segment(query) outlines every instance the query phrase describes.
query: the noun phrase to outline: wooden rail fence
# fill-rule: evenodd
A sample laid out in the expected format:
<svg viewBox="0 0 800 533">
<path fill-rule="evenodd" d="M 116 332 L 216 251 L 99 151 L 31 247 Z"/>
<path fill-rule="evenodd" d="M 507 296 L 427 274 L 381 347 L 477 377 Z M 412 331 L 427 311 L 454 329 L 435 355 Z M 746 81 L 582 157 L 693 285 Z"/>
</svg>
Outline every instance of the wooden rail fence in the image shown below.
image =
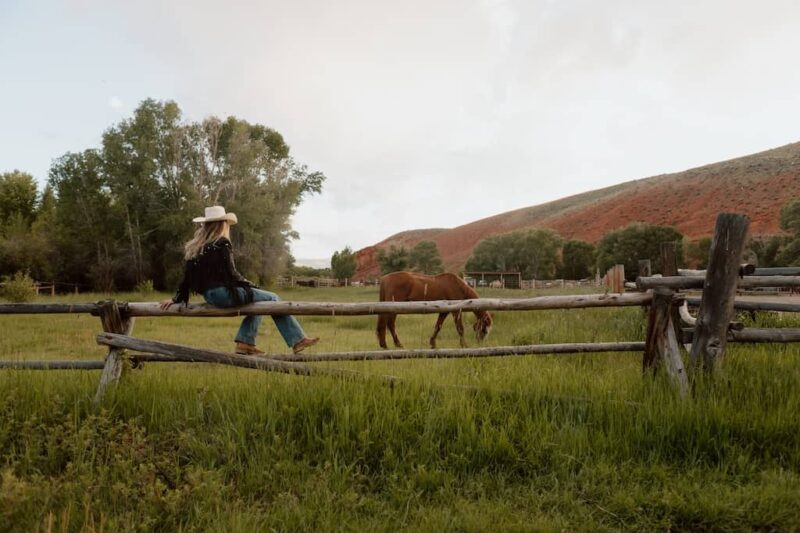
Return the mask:
<svg viewBox="0 0 800 533">
<path fill-rule="evenodd" d="M 324 374 L 345 377 L 357 376 L 357 372 L 307 364 L 319 361 L 335 361 L 547 355 L 643 351 L 643 369 L 654 373 L 663 368 L 682 396 L 690 390 L 680 345 L 691 343 L 690 370 L 702 368 L 709 372 L 716 362 L 723 358 L 727 342 L 800 342 L 800 329 L 762 329 L 737 327 L 733 320 L 735 309 L 747 304 L 759 309 L 777 309 L 800 313 L 800 305 L 735 301 L 736 287 L 800 286 L 800 270 L 779 269 L 771 272 L 742 271 L 740 263 L 748 222 L 745 216 L 721 213 L 717 221 L 710 262 L 707 271 L 679 271 L 674 263 L 674 243 L 665 243 L 662 252 L 664 277 L 640 276 L 635 285 L 643 292 L 623 293 L 620 268 L 613 277 L 618 294 L 564 295 L 514 299 L 481 298 L 468 300 L 413 302 L 326 303 L 314 302 L 260 302 L 236 308 L 219 308 L 203 304 L 175 305 L 164 311 L 154 302 L 118 302 L 110 300 L 93 303 L 66 304 L 62 303 L 0 304 L 0 314 L 88 313 L 100 317 L 103 331 L 95 340 L 110 349 L 104 361 L 0 361 L 0 368 L 35 369 L 103 369 L 94 402 L 99 402 L 108 386 L 120 379 L 124 359 L 129 359 L 134 367 L 146 362 L 207 362 L 277 372 L 311 375 Z M 476 311 L 513 311 L 555 309 L 574 309 L 639 306 L 649 308 L 646 340 L 642 342 L 577 343 L 422 350 L 391 350 L 302 354 L 298 355 L 268 354 L 262 357 L 245 356 L 131 337 L 135 318 L 170 316 L 195 317 L 219 317 L 286 314 L 327 316 L 378 315 L 382 313 L 412 314 L 457 313 Z M 683 309 L 684 320 L 693 328 L 682 328 L 679 309 L 687 299 L 678 290 L 687 288 L 703 288 L 703 298 L 687 300 L 700 308 L 696 319 Z M 651 264 L 640 261 L 640 273 L 649 274 Z M 385 376 L 387 380 L 394 382 L 396 378 Z"/>
</svg>

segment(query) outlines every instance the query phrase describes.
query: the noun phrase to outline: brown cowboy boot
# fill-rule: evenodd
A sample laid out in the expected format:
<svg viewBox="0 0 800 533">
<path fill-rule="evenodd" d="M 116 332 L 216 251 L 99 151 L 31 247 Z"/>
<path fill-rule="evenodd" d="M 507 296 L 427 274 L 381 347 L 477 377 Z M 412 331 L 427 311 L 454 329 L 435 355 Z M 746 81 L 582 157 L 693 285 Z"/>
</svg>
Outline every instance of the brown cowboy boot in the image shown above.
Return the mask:
<svg viewBox="0 0 800 533">
<path fill-rule="evenodd" d="M 253 345 L 252 345 L 237 341 L 236 344 L 235 353 L 241 355 L 263 355 L 266 353 L 258 349 Z"/>
<path fill-rule="evenodd" d="M 298 354 L 306 348 L 314 345 L 318 343 L 320 339 L 318 336 L 314 338 L 305 338 L 295 344 L 292 348 L 294 354 Z"/>
</svg>

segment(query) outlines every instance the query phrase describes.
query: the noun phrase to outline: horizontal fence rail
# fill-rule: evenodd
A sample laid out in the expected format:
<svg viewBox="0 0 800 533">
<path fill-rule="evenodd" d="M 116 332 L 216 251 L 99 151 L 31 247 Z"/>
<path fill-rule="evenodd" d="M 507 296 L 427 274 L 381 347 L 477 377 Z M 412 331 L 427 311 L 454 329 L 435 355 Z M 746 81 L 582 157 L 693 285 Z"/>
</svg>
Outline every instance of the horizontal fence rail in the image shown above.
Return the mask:
<svg viewBox="0 0 800 533">
<path fill-rule="evenodd" d="M 742 329 L 728 329 L 727 336 L 728 341 L 743 343 L 793 343 L 800 342 L 800 328 L 740 328 Z M 683 343 L 691 343 L 694 339 L 694 329 L 686 327 L 683 331 Z"/>
<path fill-rule="evenodd" d="M 102 370 L 105 365 L 105 360 L 31 360 L 20 359 L 16 360 L 0 360 L 0 369 L 55 370 Z M 148 362 L 180 362 L 184 360 L 158 354 L 142 353 L 137 353 L 126 356 L 131 360 L 133 368 L 137 368 L 141 363 Z"/>
<path fill-rule="evenodd" d="M 74 361 L 54 360 L 43 361 L 39 360 L 0 360 L 0 368 L 5 369 L 49 370 L 102 370 L 105 365 L 105 360 L 78 360 Z"/>
<path fill-rule="evenodd" d="M 747 311 L 766 311 L 789 312 L 800 312 L 800 304 L 769 301 L 743 300 L 735 300 L 734 307 L 736 310 Z M 687 297 L 686 301 L 689 306 L 699 307 L 702 298 L 691 297 Z"/>
<path fill-rule="evenodd" d="M 644 293 L 625 294 L 599 294 L 547 296 L 519 299 L 505 299 L 483 298 L 464 300 L 443 300 L 419 302 L 380 302 L 358 303 L 302 302 L 258 302 L 241 307 L 221 308 L 204 304 L 174 305 L 163 311 L 156 302 L 137 303 L 118 303 L 121 314 L 130 317 L 180 316 L 193 317 L 223 317 L 253 315 L 311 315 L 328 316 L 376 315 L 385 313 L 400 314 L 425 314 L 482 311 L 500 311 L 639 306 L 651 304 L 652 295 Z M 98 304 L 0 304 L 0 314 L 79 313 L 98 314 Z"/>
<path fill-rule="evenodd" d="M 217 363 L 281 373 L 288 373 L 308 376 L 321 374 L 336 375 L 346 377 L 360 375 L 356 372 L 351 370 L 315 367 L 296 362 L 284 361 L 250 355 L 242 355 L 197 348 L 151 340 L 139 339 L 120 334 L 108 333 L 98 334 L 96 338 L 98 344 L 119 348 L 150 352 L 157 354 L 169 356 L 183 362 L 196 362 Z"/>
<path fill-rule="evenodd" d="M 699 289 L 703 288 L 706 278 L 702 276 L 681 276 L 659 277 L 651 276 L 653 277 L 641 277 L 637 278 L 636 283 L 637 289 L 644 290 L 659 288 L 667 288 L 675 290 L 682 289 Z M 737 287 L 742 288 L 771 287 L 800 287 L 800 276 L 746 276 L 737 280 Z"/>
<path fill-rule="evenodd" d="M 117 334 L 103 333 L 97 335 L 97 343 L 105 345 L 136 350 L 144 350 L 171 357 L 173 361 L 194 362 L 213 362 L 251 367 L 254 362 L 273 362 L 279 364 L 287 363 L 297 365 L 302 362 L 375 360 L 400 359 L 487 357 L 534 355 L 547 355 L 643 351 L 645 342 L 574 343 L 570 344 L 532 345 L 480 348 L 402 350 L 389 350 L 354 352 L 339 352 L 312 354 L 266 354 L 262 356 L 232 356 L 226 353 L 209 351 L 156 341 L 135 338 Z M 280 368 L 280 371 L 295 371 L 298 367 L 304 370 L 300 373 L 308 374 L 313 369 L 323 370 L 318 367 L 301 366 L 297 367 Z M 237 364 L 243 360 L 246 364 Z"/>
<path fill-rule="evenodd" d="M 77 313 L 98 314 L 98 303 L 78 303 L 74 304 L 58 303 L 45 304 L 33 303 L 14 303 L 12 304 L 0 304 L 0 315 L 5 314 L 60 314 Z"/>
<path fill-rule="evenodd" d="M 800 267 L 780 267 L 756 268 L 751 265 L 743 265 L 740 269 L 740 275 L 747 276 L 800 276 Z M 704 270 L 678 269 L 678 275 L 683 276 L 705 276 L 708 271 Z"/>
<path fill-rule="evenodd" d="M 311 354 L 276 354 L 267 356 L 277 360 L 301 362 L 338 361 L 384 360 L 432 358 L 467 358 L 542 355 L 574 354 L 616 352 L 640 352 L 644 350 L 645 342 L 609 342 L 527 345 L 474 348 L 448 349 L 383 350 L 377 351 L 347 352 L 338 352 Z"/>
</svg>

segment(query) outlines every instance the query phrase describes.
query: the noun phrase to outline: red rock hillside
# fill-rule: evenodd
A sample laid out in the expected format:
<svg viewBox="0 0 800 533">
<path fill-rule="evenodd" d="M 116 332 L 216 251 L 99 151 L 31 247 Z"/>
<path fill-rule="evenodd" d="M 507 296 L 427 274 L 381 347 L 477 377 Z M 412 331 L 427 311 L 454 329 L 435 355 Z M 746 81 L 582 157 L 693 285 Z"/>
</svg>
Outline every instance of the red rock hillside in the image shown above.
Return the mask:
<svg viewBox="0 0 800 533">
<path fill-rule="evenodd" d="M 456 271 L 462 269 L 472 250 L 479 241 L 493 235 L 528 228 L 538 227 L 552 229 L 564 238 L 596 242 L 607 232 L 637 222 L 674 226 L 688 238 L 693 239 L 711 234 L 717 214 L 723 211 L 743 213 L 751 217 L 750 236 L 779 234 L 779 209 L 792 198 L 800 195 L 800 142 L 767 151 L 677 173 L 646 178 L 572 196 L 551 202 L 504 213 L 450 229 L 422 229 L 402 232 L 357 252 L 357 279 L 370 279 L 380 276 L 375 257 L 378 248 L 387 248 L 391 245 L 411 247 L 423 240 L 433 240 L 437 245 L 447 270 Z"/>
</svg>

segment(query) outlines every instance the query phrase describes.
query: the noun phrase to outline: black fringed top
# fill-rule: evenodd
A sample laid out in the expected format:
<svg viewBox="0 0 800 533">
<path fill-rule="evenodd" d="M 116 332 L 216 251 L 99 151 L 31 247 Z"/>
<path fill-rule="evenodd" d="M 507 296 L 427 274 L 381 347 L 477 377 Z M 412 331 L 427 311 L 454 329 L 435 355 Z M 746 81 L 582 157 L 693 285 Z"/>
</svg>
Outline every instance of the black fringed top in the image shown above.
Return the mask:
<svg viewBox="0 0 800 533">
<path fill-rule="evenodd" d="M 209 289 L 222 286 L 227 287 L 236 306 L 252 303 L 253 299 L 252 289 L 257 286 L 245 278 L 236 269 L 232 252 L 231 242 L 227 238 L 223 237 L 213 242 L 206 244 L 197 256 L 186 261 L 184 276 L 176 294 L 172 299 L 175 303 L 188 303 L 190 291 L 201 294 Z M 245 288 L 245 297 L 243 301 L 240 296 L 237 287 Z"/>
</svg>

